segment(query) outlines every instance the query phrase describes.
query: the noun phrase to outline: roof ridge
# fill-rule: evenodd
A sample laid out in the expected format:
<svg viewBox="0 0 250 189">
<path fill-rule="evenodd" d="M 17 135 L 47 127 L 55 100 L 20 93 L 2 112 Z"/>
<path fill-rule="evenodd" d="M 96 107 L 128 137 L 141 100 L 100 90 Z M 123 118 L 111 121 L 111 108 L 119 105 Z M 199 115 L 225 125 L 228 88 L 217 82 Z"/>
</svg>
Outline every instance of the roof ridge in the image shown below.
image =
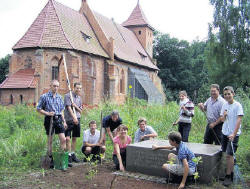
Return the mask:
<svg viewBox="0 0 250 189">
<path fill-rule="evenodd" d="M 52 1 L 51 2 L 56 13 L 56 16 L 60 24 L 60 26 L 62 30 L 63 34 L 68 42 L 72 48 L 73 50 L 74 48 L 67 36 L 62 25 L 61 21 L 59 17 L 56 9 L 54 4 L 54 0 L 50 0 L 48 1 Z"/>
</svg>

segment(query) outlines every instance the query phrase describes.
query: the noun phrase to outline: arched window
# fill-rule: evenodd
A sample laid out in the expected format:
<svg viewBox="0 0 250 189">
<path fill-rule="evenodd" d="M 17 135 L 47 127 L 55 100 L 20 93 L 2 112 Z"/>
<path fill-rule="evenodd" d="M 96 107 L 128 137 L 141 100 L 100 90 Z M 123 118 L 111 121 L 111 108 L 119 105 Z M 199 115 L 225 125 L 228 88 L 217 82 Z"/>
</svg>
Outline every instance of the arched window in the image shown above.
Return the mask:
<svg viewBox="0 0 250 189">
<path fill-rule="evenodd" d="M 141 35 L 141 30 L 140 31 L 139 29 L 138 34 Z"/>
<path fill-rule="evenodd" d="M 124 94 L 125 92 L 125 76 L 124 71 L 123 69 L 121 73 L 120 84 L 120 93 Z"/>
<path fill-rule="evenodd" d="M 59 64 L 59 60 L 56 56 L 52 58 L 51 63 L 51 69 L 52 67 L 51 74 L 52 74 L 51 77 L 52 80 L 59 80 L 59 69 L 58 62 Z"/>
<path fill-rule="evenodd" d="M 11 93 L 10 98 L 10 104 L 13 104 L 13 95 Z"/>
<path fill-rule="evenodd" d="M 23 101 L 23 95 L 20 95 L 20 102 L 22 105 Z"/>
</svg>

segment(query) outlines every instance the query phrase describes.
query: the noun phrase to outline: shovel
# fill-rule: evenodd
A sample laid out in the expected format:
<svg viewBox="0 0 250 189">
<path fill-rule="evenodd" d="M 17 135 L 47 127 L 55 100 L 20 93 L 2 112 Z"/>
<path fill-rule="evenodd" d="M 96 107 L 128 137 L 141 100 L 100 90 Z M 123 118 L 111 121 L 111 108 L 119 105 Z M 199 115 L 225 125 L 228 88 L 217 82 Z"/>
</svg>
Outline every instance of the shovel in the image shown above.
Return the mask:
<svg viewBox="0 0 250 189">
<path fill-rule="evenodd" d="M 50 121 L 49 136 L 47 149 L 47 153 L 43 158 L 42 156 L 41 163 L 41 167 L 44 169 L 48 169 L 50 168 L 50 164 L 52 160 L 51 152 L 52 150 L 50 146 L 51 140 L 51 135 L 53 124 L 53 118 L 51 115 Z"/>
</svg>

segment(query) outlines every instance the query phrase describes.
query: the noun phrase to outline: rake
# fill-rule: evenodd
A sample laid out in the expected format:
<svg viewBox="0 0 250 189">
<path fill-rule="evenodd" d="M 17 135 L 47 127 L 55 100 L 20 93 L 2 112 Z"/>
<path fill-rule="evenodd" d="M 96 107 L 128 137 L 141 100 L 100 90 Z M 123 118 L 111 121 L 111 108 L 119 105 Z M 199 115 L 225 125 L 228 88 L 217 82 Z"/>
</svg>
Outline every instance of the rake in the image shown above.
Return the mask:
<svg viewBox="0 0 250 189">
<path fill-rule="evenodd" d="M 246 184 L 239 168 L 239 167 L 236 162 L 236 158 L 233 146 L 233 142 L 231 140 L 231 145 L 233 154 L 234 162 L 235 162 L 234 165 L 234 174 L 233 183 L 236 185 L 240 185 L 244 188 L 247 188 Z"/>
</svg>

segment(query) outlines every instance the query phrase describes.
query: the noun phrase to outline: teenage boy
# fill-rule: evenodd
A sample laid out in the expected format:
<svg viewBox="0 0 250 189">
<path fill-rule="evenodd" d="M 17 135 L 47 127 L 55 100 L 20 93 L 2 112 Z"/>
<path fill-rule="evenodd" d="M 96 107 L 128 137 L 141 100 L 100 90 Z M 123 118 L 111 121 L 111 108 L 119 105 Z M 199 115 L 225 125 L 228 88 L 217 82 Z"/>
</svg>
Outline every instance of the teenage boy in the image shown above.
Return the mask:
<svg viewBox="0 0 250 189">
<path fill-rule="evenodd" d="M 82 153 L 87 157 L 91 154 L 95 155 L 93 156 L 99 156 L 97 157 L 93 157 L 93 160 L 97 159 L 96 158 L 100 160 L 100 154 L 104 154 L 106 147 L 105 149 L 105 145 L 103 145 L 99 142 L 100 136 L 100 131 L 95 128 L 97 128 L 96 121 L 91 121 L 89 124 L 89 129 L 85 130 L 83 134 L 83 140 Z M 86 161 L 86 157 L 84 160 Z"/>
<path fill-rule="evenodd" d="M 74 83 L 74 88 L 72 94 L 73 102 L 71 102 L 70 93 L 67 93 L 64 98 L 65 109 L 64 112 L 66 122 L 68 127 L 65 132 L 66 140 L 66 145 L 67 149 L 69 152 L 69 163 L 76 162 L 76 163 L 80 162 L 78 158 L 76 157 L 75 152 L 76 145 L 76 141 L 80 136 L 81 129 L 80 124 L 80 119 L 82 111 L 82 102 L 80 94 L 81 96 L 82 85 L 79 83 Z M 73 108 L 75 109 L 75 113 L 73 112 Z M 71 135 L 72 137 L 72 144 L 71 141 Z"/>
<path fill-rule="evenodd" d="M 163 164 L 162 168 L 168 172 L 172 174 L 174 174 L 174 178 L 177 175 L 182 177 L 182 179 L 178 189 L 182 189 L 184 188 L 186 183 L 187 177 L 193 175 L 195 172 L 196 164 L 191 160 L 196 157 L 195 156 L 194 154 L 186 145 L 182 140 L 181 134 L 178 132 L 171 132 L 168 136 L 169 142 L 171 146 L 162 146 L 152 145 L 152 149 L 154 150 L 159 149 L 164 149 L 173 150 L 175 147 L 177 151 L 177 155 L 171 153 L 167 156 L 169 161 L 173 161 L 176 163 L 174 164 Z"/>
<path fill-rule="evenodd" d="M 152 139 L 158 136 L 156 132 L 152 127 L 147 125 L 147 121 L 146 118 L 140 118 L 138 121 L 138 125 L 139 127 L 135 133 L 135 135 L 134 142 L 137 143 L 135 142 L 140 142 L 146 140 Z"/>
<path fill-rule="evenodd" d="M 116 135 L 116 128 L 120 125 L 122 124 L 122 120 L 119 115 L 119 112 L 117 111 L 113 111 L 111 114 L 103 118 L 102 123 L 102 130 L 101 134 L 102 134 L 100 141 L 100 143 L 104 143 L 105 145 L 105 133 L 107 132 L 112 142 L 113 142 L 113 140 Z"/>
<path fill-rule="evenodd" d="M 211 95 L 206 101 L 203 105 L 203 103 L 199 103 L 198 106 L 203 112 L 206 112 L 207 122 L 206 130 L 204 136 L 204 144 L 211 144 L 216 143 L 214 144 L 219 145 L 221 144 L 222 132 L 222 127 L 223 123 L 221 122 L 220 115 L 221 109 L 224 103 L 226 103 L 226 102 L 220 95 L 220 88 L 218 84 L 212 84 L 210 87 L 210 95 Z"/>
<path fill-rule="evenodd" d="M 50 86 L 50 90 L 49 92 L 42 95 L 41 96 L 38 103 L 37 110 L 39 113 L 45 116 L 44 121 L 44 125 L 46 132 L 47 138 L 47 142 L 49 146 L 50 151 L 48 151 L 48 153 L 51 159 L 50 168 L 54 167 L 53 163 L 52 152 L 52 145 L 53 133 L 58 134 L 58 135 L 60 142 L 60 146 L 62 150 L 66 150 L 66 140 L 65 135 L 64 133 L 67 126 L 66 122 L 62 113 L 64 109 L 64 105 L 62 97 L 58 93 L 59 86 L 59 82 L 56 80 L 52 80 Z M 51 134 L 50 141 L 49 138 L 50 123 L 52 120 L 53 122 Z"/>
<path fill-rule="evenodd" d="M 241 133 L 241 121 L 244 114 L 243 111 L 242 105 L 234 99 L 234 95 L 235 95 L 233 88 L 230 86 L 228 86 L 223 89 L 224 97 L 227 102 L 223 106 L 221 112 L 221 121 L 225 123 L 223 123 L 222 132 L 222 151 L 227 153 L 227 157 L 226 155 L 227 166 L 226 175 L 223 184 L 224 186 L 228 186 L 232 184 L 233 180 L 234 173 L 233 172 L 234 163 L 233 152 L 235 153 L 237 150 L 238 143 L 239 137 Z M 233 144 L 233 149 L 232 147 Z"/>
</svg>

